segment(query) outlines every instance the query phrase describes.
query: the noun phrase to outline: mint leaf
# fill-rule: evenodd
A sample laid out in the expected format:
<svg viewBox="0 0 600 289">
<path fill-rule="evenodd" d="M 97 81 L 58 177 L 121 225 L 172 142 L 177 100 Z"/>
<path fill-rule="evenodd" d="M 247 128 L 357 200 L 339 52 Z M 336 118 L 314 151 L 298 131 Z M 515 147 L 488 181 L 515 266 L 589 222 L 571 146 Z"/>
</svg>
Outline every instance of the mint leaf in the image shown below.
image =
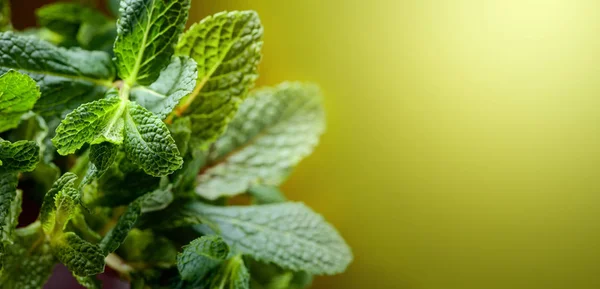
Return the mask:
<svg viewBox="0 0 600 289">
<path fill-rule="evenodd" d="M 112 228 L 102 240 L 100 246 L 105 255 L 107 255 L 115 251 L 123 242 L 126 238 L 128 233 L 135 225 L 139 216 L 141 215 L 141 203 L 138 199 L 130 204 L 125 212 L 120 217 L 117 223 L 114 228 Z"/>
<path fill-rule="evenodd" d="M 79 284 L 83 286 L 88 289 L 102 289 L 102 283 L 97 277 L 93 276 L 89 276 L 83 277 L 75 275 L 73 275 Z"/>
<path fill-rule="evenodd" d="M 12 29 L 11 18 L 11 12 L 10 1 L 8 0 L 0 0 L 0 31 L 7 31 Z"/>
<path fill-rule="evenodd" d="M 28 76 L 13 70 L 11 70 L 0 76 L 0 132 L 2 132 L 17 127 L 23 114 L 32 109 L 35 103 L 40 96 L 40 92 L 35 82 Z"/>
<path fill-rule="evenodd" d="M 228 258 L 229 252 L 229 247 L 221 237 L 217 236 L 204 236 L 193 241 L 188 245 L 183 247 L 183 252 L 177 256 L 177 266 L 182 279 L 187 281 L 200 280 L 202 279 L 214 269 L 218 267 Z"/>
<path fill-rule="evenodd" d="M 186 57 L 173 57 L 171 63 L 161 71 L 160 75 L 156 81 L 149 86 L 137 86 L 131 89 L 130 94 L 131 99 L 155 114 L 161 119 L 165 119 L 173 110 L 178 104 L 181 99 L 189 94 L 193 91 L 196 84 L 197 72 L 197 64 L 193 59 Z"/>
<path fill-rule="evenodd" d="M 230 124 L 226 133 L 214 144 L 210 153 L 208 165 L 197 179 L 196 193 L 205 198 L 212 200 L 225 196 L 231 196 L 245 192 L 253 185 L 262 184 L 276 187 L 283 182 L 293 167 L 312 152 L 325 128 L 325 121 L 320 92 L 316 86 L 298 83 L 285 83 L 273 88 L 264 88 L 253 92 L 240 109 L 234 120 Z"/>
<path fill-rule="evenodd" d="M 34 141 L 18 141 L 13 143 L 0 139 L 0 173 L 13 172 L 30 172 L 35 169 L 39 161 L 39 147 Z"/>
<path fill-rule="evenodd" d="M 103 142 L 103 143 L 91 145 L 90 148 L 90 152 L 89 156 L 90 160 L 90 166 L 86 175 L 80 186 L 90 183 L 92 180 L 100 178 L 112 165 L 115 161 L 117 157 L 118 153 L 118 146 L 114 144 L 107 142 Z"/>
<path fill-rule="evenodd" d="M 210 288 L 244 289 L 250 289 L 250 276 L 248 271 L 241 256 L 239 255 L 232 258 L 225 263 L 220 269 L 215 276 L 213 276 Z"/>
<path fill-rule="evenodd" d="M 168 129 L 161 119 L 136 103 L 132 102 L 128 106 L 128 112 L 125 118 L 125 129 L 124 148 L 127 155 L 130 160 L 138 165 L 148 174 L 156 177 L 169 175 L 180 168 L 183 162 L 176 145 Z"/>
<path fill-rule="evenodd" d="M 74 233 L 70 232 L 66 232 L 53 239 L 52 240 L 51 244 L 53 255 L 72 272 L 77 275 L 82 277 L 95 275 L 103 272 L 105 264 L 103 252 L 98 245 L 92 244 L 82 239 Z"/>
<path fill-rule="evenodd" d="M 55 263 L 55 259 L 51 253 L 48 245 L 44 242 L 40 242 L 44 237 L 41 231 L 39 222 L 35 222 L 27 227 L 16 230 L 16 239 L 13 244 L 7 247 L 5 256 L 3 254 L 3 259 L 5 266 L 0 275 L 0 283 L 3 288 L 12 288 L 35 289 L 42 288 L 50 276 Z"/>
<path fill-rule="evenodd" d="M 186 218 L 188 224 L 199 221 L 205 224 L 226 240 L 234 252 L 250 255 L 257 260 L 276 264 L 285 269 L 296 271 L 305 271 L 314 275 L 327 274 L 336 274 L 344 271 L 352 260 L 352 252 L 337 231 L 319 215 L 301 203 L 288 203 L 243 207 L 219 207 L 198 203 L 190 203 L 177 213 Z M 200 227 L 203 232 L 208 233 L 205 227 Z"/>
<path fill-rule="evenodd" d="M 164 177 L 161 180 L 160 187 L 153 191 L 141 197 L 141 212 L 144 213 L 162 210 L 166 208 L 174 200 L 174 196 L 172 190 L 173 185 L 169 183 L 168 178 Z"/>
<path fill-rule="evenodd" d="M 18 182 L 17 173 L 0 173 L 0 253 L 5 246 L 13 243 L 14 233 L 15 228 L 18 222 L 18 217 L 21 210 L 21 200 L 22 196 L 21 193 L 17 191 L 17 186 Z M 0 265 L 2 265 L 2 259 L 0 259 Z"/>
<path fill-rule="evenodd" d="M 123 128 L 124 124 L 122 116 L 125 110 L 127 102 L 115 97 L 111 97 L 84 104 L 69 114 L 61 123 L 56 130 L 56 136 L 51 140 L 57 149 L 57 152 L 62 155 L 72 154 L 86 143 L 97 144 L 104 142 L 109 142 L 120 145 L 123 141 Z"/>
<path fill-rule="evenodd" d="M 115 60 L 119 72 L 119 76 L 131 86 L 136 83 L 143 85 L 149 85 L 157 79 L 161 70 L 170 62 L 174 47 L 186 23 L 190 6 L 190 0 L 174 0 L 170 1 L 148 0 L 122 0 L 120 10 L 120 16 L 117 27 L 118 35 L 114 46 Z"/>
<path fill-rule="evenodd" d="M 277 187 L 260 185 L 256 185 L 249 188 L 248 193 L 253 197 L 256 204 L 270 204 L 286 202 L 288 200 L 281 191 Z"/>
<path fill-rule="evenodd" d="M 78 3 L 64 3 L 59 2 L 46 5 L 36 10 L 36 14 L 39 24 L 58 34 L 75 39 L 82 25 L 87 24 L 102 26 L 109 20 L 99 11 Z"/>
<path fill-rule="evenodd" d="M 76 107 L 82 103 L 93 100 L 102 96 L 115 78 L 115 70 L 109 55 L 103 52 L 60 48 L 31 36 L 23 36 L 8 32 L 0 33 L 0 52 L 3 56 L 0 60 L 0 73 L 4 73 L 12 69 L 27 74 L 35 80 L 40 88 L 42 97 L 36 103 L 33 110 L 45 115 L 58 114 Z"/>
<path fill-rule="evenodd" d="M 198 64 L 198 80 L 194 92 L 184 100 L 177 109 L 179 115 L 191 115 L 193 124 L 193 134 L 201 146 L 205 147 L 212 142 L 224 132 L 227 124 L 233 117 L 239 105 L 245 97 L 257 78 L 257 66 L 261 59 L 261 54 L 263 29 L 257 13 L 253 11 L 235 11 L 215 14 L 204 19 L 199 23 L 192 26 L 183 36 L 177 46 L 176 54 L 188 56 L 194 59 Z"/>
<path fill-rule="evenodd" d="M 55 211 L 54 216 L 55 221 L 54 230 L 60 229 L 61 231 L 64 230 L 68 222 L 74 217 L 79 204 L 80 204 L 81 195 L 79 190 L 71 186 L 66 186 L 55 195 L 55 203 L 56 213 Z"/>
<path fill-rule="evenodd" d="M 77 177 L 74 173 L 66 173 L 56 180 L 50 190 L 45 194 L 40 211 L 40 218 L 42 227 L 44 231 L 47 235 L 51 234 L 55 226 L 56 214 L 57 207 L 56 206 L 55 198 L 59 192 L 67 188 L 73 188 Z"/>
<path fill-rule="evenodd" d="M 184 156 L 187 154 L 189 146 L 192 133 L 191 128 L 191 122 L 189 117 L 185 117 L 181 118 L 177 118 L 169 127 L 171 134 L 175 141 L 177 145 L 181 155 Z"/>
</svg>

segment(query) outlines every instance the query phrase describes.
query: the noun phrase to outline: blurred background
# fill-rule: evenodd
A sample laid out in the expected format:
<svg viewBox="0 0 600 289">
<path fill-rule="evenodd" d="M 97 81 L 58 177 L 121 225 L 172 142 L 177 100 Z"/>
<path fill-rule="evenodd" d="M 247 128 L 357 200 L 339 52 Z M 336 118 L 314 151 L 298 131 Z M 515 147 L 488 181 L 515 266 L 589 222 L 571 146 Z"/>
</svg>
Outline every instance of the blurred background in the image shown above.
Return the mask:
<svg viewBox="0 0 600 289">
<path fill-rule="evenodd" d="M 354 249 L 355 261 L 344 275 L 318 278 L 313 288 L 491 289 L 499 288 L 600 289 L 600 2 L 593 0 L 451 0 L 365 0 L 193 0 L 191 23 L 220 10 L 254 9 L 260 13 L 265 29 L 265 45 L 259 85 L 272 85 L 287 79 L 318 82 L 325 91 L 329 127 L 314 155 L 303 162 L 283 188 L 290 198 L 306 202 L 336 226 Z M 31 9 L 46 1 L 13 0 L 17 26 L 34 20 Z"/>
</svg>

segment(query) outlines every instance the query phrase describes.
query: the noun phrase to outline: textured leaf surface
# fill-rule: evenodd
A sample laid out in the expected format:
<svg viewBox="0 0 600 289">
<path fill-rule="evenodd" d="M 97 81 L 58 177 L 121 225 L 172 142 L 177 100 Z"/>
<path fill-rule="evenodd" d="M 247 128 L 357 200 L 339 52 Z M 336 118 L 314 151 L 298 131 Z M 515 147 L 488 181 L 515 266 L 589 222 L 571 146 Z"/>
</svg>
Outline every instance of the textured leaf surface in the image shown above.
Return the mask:
<svg viewBox="0 0 600 289">
<path fill-rule="evenodd" d="M 83 240 L 78 236 L 70 231 L 61 235 L 52 241 L 52 250 L 57 259 L 67 267 L 70 271 L 79 276 L 83 277 L 103 273 L 105 264 L 103 252 L 98 245 L 92 244 Z"/>
<path fill-rule="evenodd" d="M 0 73 L 4 73 L 11 69 L 27 74 L 35 80 L 40 88 L 42 97 L 35 103 L 34 110 L 43 114 L 59 114 L 65 110 L 74 109 L 82 103 L 93 100 L 102 96 L 115 78 L 115 70 L 110 57 L 107 53 L 95 51 L 86 51 L 78 49 L 68 49 L 60 48 L 34 37 L 17 35 L 11 32 L 0 33 L 0 52 L 3 56 L 0 60 Z"/>
<path fill-rule="evenodd" d="M 125 151 L 129 159 L 138 165 L 148 174 L 154 176 L 165 176 L 170 174 L 181 167 L 183 161 L 179 153 L 177 146 L 168 129 L 161 119 L 136 103 L 131 102 L 128 107 L 128 111 L 125 122 L 125 136 L 124 145 Z"/>
<path fill-rule="evenodd" d="M 13 70 L 11 70 L 0 76 L 0 132 L 17 127 L 21 118 L 22 114 L 32 109 L 35 103 L 40 96 L 40 92 L 34 80 L 28 76 Z"/>
<path fill-rule="evenodd" d="M 214 269 L 218 267 L 228 258 L 229 252 L 229 247 L 221 237 L 217 236 L 204 236 L 193 241 L 188 245 L 183 248 L 183 252 L 177 256 L 177 266 L 182 279 L 189 281 L 198 280 L 202 279 Z"/>
<path fill-rule="evenodd" d="M 221 268 L 213 278 L 211 284 L 211 288 L 241 289 L 250 289 L 250 275 L 247 269 L 241 256 L 237 256 L 232 258 L 225 264 Z"/>
<path fill-rule="evenodd" d="M 174 47 L 186 23 L 190 6 L 190 0 L 173 0 L 169 1 L 151 0 L 121 0 L 120 15 L 117 27 L 118 35 L 114 47 L 116 62 L 119 72 L 119 76 L 131 85 L 137 83 L 143 85 L 149 85 L 157 79 L 161 70 L 170 62 Z"/>
<path fill-rule="evenodd" d="M 130 204 L 125 212 L 120 217 L 117 223 L 114 228 L 110 230 L 107 234 L 102 240 L 100 244 L 100 248 L 104 251 L 105 255 L 114 252 L 123 242 L 126 238 L 128 233 L 135 225 L 139 216 L 141 215 L 141 202 L 136 200 Z"/>
<path fill-rule="evenodd" d="M 71 186 L 66 186 L 57 193 L 54 200 L 56 209 L 55 216 L 55 226 L 63 231 L 66 226 L 68 221 L 72 219 L 75 215 L 77 207 L 80 203 L 80 197 L 81 199 L 80 191 Z"/>
<path fill-rule="evenodd" d="M 39 147 L 34 141 L 18 141 L 13 143 L 0 139 L 0 172 L 29 172 L 34 170 L 39 161 Z"/>
<path fill-rule="evenodd" d="M 304 271 L 314 274 L 335 274 L 343 272 L 352 260 L 352 253 L 343 239 L 336 230 L 319 215 L 301 203 L 289 203 L 244 207 L 219 207 L 198 203 L 188 204 L 180 213 L 187 216 L 194 216 L 210 227 L 228 242 L 233 251 L 249 255 L 260 261 L 275 263 L 283 268 L 295 271 Z"/>
<path fill-rule="evenodd" d="M 115 161 L 117 157 L 118 153 L 118 146 L 114 144 L 107 142 L 103 142 L 103 143 L 91 145 L 90 150 L 89 158 L 91 163 L 87 173 L 81 184 L 87 184 L 93 180 L 101 177 L 111 166 Z"/>
<path fill-rule="evenodd" d="M 55 222 L 56 212 L 56 205 L 55 198 L 57 194 L 61 191 L 66 188 L 70 188 L 74 187 L 74 183 L 78 177 L 72 173 L 66 173 L 59 178 L 59 179 L 55 181 L 50 190 L 45 194 L 40 211 L 40 218 L 43 229 L 46 234 L 51 234 L 53 230 Z"/>
<path fill-rule="evenodd" d="M 115 97 L 98 100 L 84 104 L 69 114 L 61 123 L 56 130 L 56 135 L 52 140 L 57 149 L 57 152 L 62 155 L 72 154 L 86 143 L 97 144 L 107 141 L 116 144 L 121 144 L 123 141 L 123 126 L 124 124 L 122 115 L 125 110 L 127 102 Z"/>
<path fill-rule="evenodd" d="M 6 253 L 3 257 L 5 265 L 3 272 L 0 275 L 0 285 L 4 288 L 37 289 L 41 289 L 50 276 L 55 263 L 55 259 L 52 255 L 48 246 L 42 242 L 36 242 L 43 238 L 38 222 L 36 222 L 25 228 L 18 229 L 16 234 L 17 238 L 14 243 L 7 248 Z"/>
<path fill-rule="evenodd" d="M 261 59 L 261 54 L 263 29 L 258 15 L 253 11 L 222 12 L 206 18 L 199 23 L 192 26 L 184 35 L 177 46 L 177 54 L 189 56 L 198 62 L 198 79 L 194 93 L 183 101 L 178 109 L 180 114 L 186 114 L 192 116 L 194 135 L 203 146 L 207 146 L 223 133 L 227 124 L 233 117 L 239 106 L 258 77 L 257 67 Z"/>
<path fill-rule="evenodd" d="M 18 221 L 18 216 L 20 212 L 21 202 L 21 194 L 17 192 L 17 186 L 18 182 L 17 173 L 0 173 L 0 253 L 5 245 L 13 243 L 14 231 Z M 0 258 L 0 265 L 2 262 Z"/>
<path fill-rule="evenodd" d="M 173 110 L 178 104 L 181 99 L 189 94 L 193 91 L 196 84 L 197 72 L 197 64 L 193 59 L 186 57 L 173 57 L 172 61 L 166 68 L 162 70 L 157 80 L 149 86 L 138 86 L 131 89 L 130 95 L 131 99 L 155 114 L 161 119 L 165 119 Z"/>
<path fill-rule="evenodd" d="M 277 186 L 283 182 L 293 167 L 312 152 L 325 128 L 325 119 L 319 90 L 316 86 L 297 83 L 284 83 L 275 88 L 268 88 L 255 91 L 240 108 L 239 112 L 229 126 L 227 131 L 214 145 L 209 157 L 209 165 L 198 177 L 196 191 L 199 195 L 211 200 L 224 196 L 232 196 L 244 192 L 254 185 L 260 184 Z"/>
</svg>

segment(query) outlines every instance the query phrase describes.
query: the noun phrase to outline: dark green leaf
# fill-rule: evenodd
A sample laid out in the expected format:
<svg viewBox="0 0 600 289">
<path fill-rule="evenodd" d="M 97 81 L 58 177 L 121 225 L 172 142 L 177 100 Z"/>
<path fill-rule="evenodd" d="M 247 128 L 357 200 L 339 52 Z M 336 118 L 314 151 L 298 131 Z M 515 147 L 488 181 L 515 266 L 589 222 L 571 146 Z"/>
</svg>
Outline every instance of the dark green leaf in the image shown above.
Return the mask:
<svg viewBox="0 0 600 289">
<path fill-rule="evenodd" d="M 67 232 L 53 239 L 51 245 L 54 256 L 69 269 L 72 273 L 82 277 L 94 275 L 104 272 L 105 263 L 104 258 L 105 256 L 99 246 L 85 241 L 75 234 L 71 232 Z"/>
<path fill-rule="evenodd" d="M 229 247 L 221 237 L 215 236 L 204 236 L 193 241 L 188 245 L 183 248 L 183 252 L 177 256 L 177 264 L 179 272 L 183 280 L 190 281 L 198 280 L 202 279 L 214 269 L 220 266 L 229 256 Z"/>
</svg>

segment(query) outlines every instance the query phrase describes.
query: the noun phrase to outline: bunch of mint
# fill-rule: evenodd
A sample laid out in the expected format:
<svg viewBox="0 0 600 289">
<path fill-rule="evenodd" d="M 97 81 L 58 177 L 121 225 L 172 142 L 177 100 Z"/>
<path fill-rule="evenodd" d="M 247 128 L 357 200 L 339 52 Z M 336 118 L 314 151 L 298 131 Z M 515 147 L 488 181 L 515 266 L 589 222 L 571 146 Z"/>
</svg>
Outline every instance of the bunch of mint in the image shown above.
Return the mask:
<svg viewBox="0 0 600 289">
<path fill-rule="evenodd" d="M 301 203 L 287 201 L 278 188 L 298 162 L 313 150 L 325 128 L 324 114 L 319 89 L 311 84 L 288 82 L 273 87 L 251 90 L 258 76 L 257 67 L 261 59 L 263 27 L 257 14 L 252 11 L 223 12 L 207 17 L 184 32 L 191 0 L 126 0 L 109 2 L 115 19 L 83 4 L 72 2 L 51 4 L 36 11 L 41 28 L 12 32 L 8 0 L 0 0 L 0 197 L 0 288 L 43 288 L 57 262 L 64 264 L 81 284 L 89 288 L 102 288 L 97 276 L 110 266 L 135 289 L 152 288 L 266 288 L 306 288 L 314 276 L 342 273 L 352 260 L 352 252 L 337 231 L 319 215 Z M 36 221 L 18 229 L 23 196 L 40 204 L 40 212 Z"/>
</svg>

